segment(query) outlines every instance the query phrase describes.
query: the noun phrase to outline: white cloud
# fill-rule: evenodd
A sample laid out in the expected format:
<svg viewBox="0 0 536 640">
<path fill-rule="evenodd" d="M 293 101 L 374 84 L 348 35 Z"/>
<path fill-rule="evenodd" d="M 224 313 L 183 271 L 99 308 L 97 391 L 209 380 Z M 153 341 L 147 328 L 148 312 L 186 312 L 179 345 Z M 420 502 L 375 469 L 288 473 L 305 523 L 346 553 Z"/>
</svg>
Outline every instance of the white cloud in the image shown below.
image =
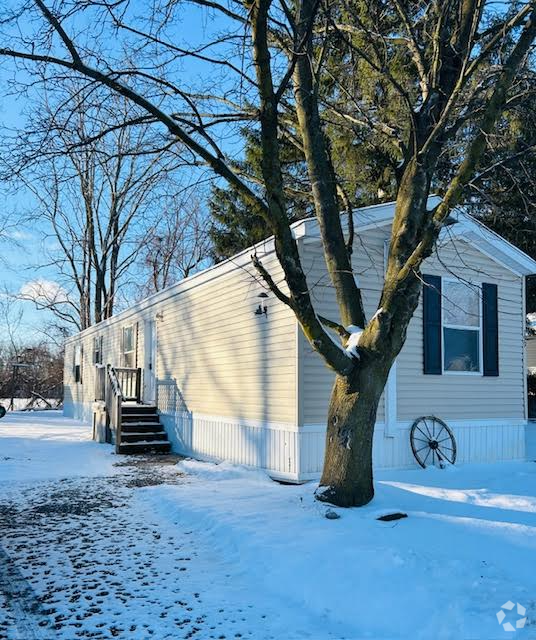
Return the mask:
<svg viewBox="0 0 536 640">
<path fill-rule="evenodd" d="M 20 294 L 23 298 L 31 300 L 37 303 L 45 304 L 48 303 L 60 303 L 68 301 L 68 295 L 65 289 L 56 282 L 44 279 L 37 279 L 24 283 L 21 287 Z"/>
<path fill-rule="evenodd" d="M 8 230 L 4 232 L 4 236 L 9 239 L 12 239 L 16 241 L 25 241 L 33 239 L 33 235 L 28 232 L 20 230 Z"/>
</svg>

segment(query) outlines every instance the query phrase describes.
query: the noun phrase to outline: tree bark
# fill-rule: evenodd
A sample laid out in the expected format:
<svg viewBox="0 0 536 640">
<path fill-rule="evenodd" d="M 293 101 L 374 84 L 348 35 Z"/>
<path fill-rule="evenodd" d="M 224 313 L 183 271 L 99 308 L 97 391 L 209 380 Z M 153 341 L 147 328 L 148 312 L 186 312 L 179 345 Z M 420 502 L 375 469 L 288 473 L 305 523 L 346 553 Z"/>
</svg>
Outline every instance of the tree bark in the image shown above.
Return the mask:
<svg viewBox="0 0 536 640">
<path fill-rule="evenodd" d="M 325 462 L 319 488 L 316 495 L 319 500 L 345 507 L 362 506 L 371 501 L 374 495 L 372 460 L 373 435 L 378 405 L 386 380 L 384 368 L 379 362 L 372 366 L 368 367 L 349 377 L 337 376 L 332 391 L 328 413 Z"/>
</svg>

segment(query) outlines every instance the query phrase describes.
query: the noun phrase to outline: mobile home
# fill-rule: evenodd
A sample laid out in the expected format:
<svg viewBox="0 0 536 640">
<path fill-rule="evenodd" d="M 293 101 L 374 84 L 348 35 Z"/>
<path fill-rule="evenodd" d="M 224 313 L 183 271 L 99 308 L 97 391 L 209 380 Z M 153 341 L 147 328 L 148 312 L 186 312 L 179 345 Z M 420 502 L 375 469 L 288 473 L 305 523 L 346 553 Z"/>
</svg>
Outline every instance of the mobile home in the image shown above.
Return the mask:
<svg viewBox="0 0 536 640">
<path fill-rule="evenodd" d="M 173 451 L 204 460 L 228 460 L 265 469 L 276 479 L 298 482 L 319 477 L 323 460 L 327 410 L 333 376 L 307 343 L 292 312 L 265 289 L 250 261 L 254 251 L 284 289 L 284 279 L 270 239 L 224 262 L 189 277 L 67 340 L 65 364 L 65 414 L 90 422 L 98 410 L 107 414 L 102 404 L 103 365 L 138 371 L 133 398 L 147 407 L 154 407 Z M 409 427 L 418 416 L 436 415 L 450 426 L 457 440 L 459 461 L 487 461 L 525 459 L 528 424 L 525 376 L 525 276 L 536 273 L 536 262 L 462 211 L 458 211 L 440 237 L 436 252 L 424 263 L 423 273 L 439 292 L 434 328 L 423 312 L 423 299 L 409 327 L 406 343 L 391 371 L 378 411 L 374 440 L 375 467 L 401 467 L 415 464 L 409 442 Z M 383 204 L 357 210 L 353 269 L 363 294 L 367 318 L 376 310 L 381 290 L 394 204 Z M 292 225 L 316 307 L 320 315 L 337 319 L 336 299 L 328 278 L 316 219 L 305 219 Z M 436 340 L 432 355 L 426 344 Z M 119 410 L 108 403 L 107 413 Z"/>
</svg>

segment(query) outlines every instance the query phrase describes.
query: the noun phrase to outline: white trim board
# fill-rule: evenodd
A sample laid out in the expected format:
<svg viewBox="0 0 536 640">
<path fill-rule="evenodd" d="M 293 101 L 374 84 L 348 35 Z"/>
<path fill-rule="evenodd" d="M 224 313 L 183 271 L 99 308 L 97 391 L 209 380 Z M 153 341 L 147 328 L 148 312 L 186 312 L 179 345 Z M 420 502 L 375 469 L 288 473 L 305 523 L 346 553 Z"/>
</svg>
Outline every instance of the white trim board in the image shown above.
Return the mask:
<svg viewBox="0 0 536 640">
<path fill-rule="evenodd" d="M 461 419 L 441 418 L 446 422 L 449 427 L 456 428 L 468 428 L 486 426 L 494 427 L 495 426 L 504 426 L 506 425 L 514 427 L 525 426 L 530 422 L 525 419 L 515 418 L 505 418 L 499 419 L 493 418 L 471 419 Z M 323 423 L 308 423 L 297 428 L 302 433 L 325 433 L 327 426 Z M 414 420 L 399 420 L 394 425 L 396 429 L 401 430 L 408 429 L 413 425 Z M 375 422 L 375 431 L 385 430 L 386 426 L 385 422 Z"/>
</svg>

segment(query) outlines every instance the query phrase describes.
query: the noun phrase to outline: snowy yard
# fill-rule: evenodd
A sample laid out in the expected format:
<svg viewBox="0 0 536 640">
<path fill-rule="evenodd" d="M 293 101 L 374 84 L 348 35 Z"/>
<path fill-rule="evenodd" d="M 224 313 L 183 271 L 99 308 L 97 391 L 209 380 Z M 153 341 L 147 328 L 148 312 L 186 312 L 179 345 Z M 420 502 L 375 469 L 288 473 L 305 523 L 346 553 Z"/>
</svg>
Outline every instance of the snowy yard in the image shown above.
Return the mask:
<svg viewBox="0 0 536 640">
<path fill-rule="evenodd" d="M 377 498 L 367 508 L 339 511 L 341 519 L 325 519 L 326 506 L 312 500 L 313 485 L 282 486 L 262 474 L 225 464 L 212 465 L 164 457 L 156 463 L 124 457 L 116 458 L 109 446 L 91 443 L 91 429 L 55 412 L 8 415 L 0 424 L 0 638 L 73 640 L 77 638 L 165 639 L 170 638 L 336 639 L 379 638 L 536 638 L 536 463 L 514 463 L 463 467 L 446 470 L 389 471 L 376 474 Z M 504 631 L 495 614 L 509 601 L 525 606 L 527 620 L 523 629 Z M 379 522 L 378 515 L 401 510 L 410 517 L 393 522 Z M 523 618 L 514 610 L 505 609 L 504 625 Z"/>
</svg>

